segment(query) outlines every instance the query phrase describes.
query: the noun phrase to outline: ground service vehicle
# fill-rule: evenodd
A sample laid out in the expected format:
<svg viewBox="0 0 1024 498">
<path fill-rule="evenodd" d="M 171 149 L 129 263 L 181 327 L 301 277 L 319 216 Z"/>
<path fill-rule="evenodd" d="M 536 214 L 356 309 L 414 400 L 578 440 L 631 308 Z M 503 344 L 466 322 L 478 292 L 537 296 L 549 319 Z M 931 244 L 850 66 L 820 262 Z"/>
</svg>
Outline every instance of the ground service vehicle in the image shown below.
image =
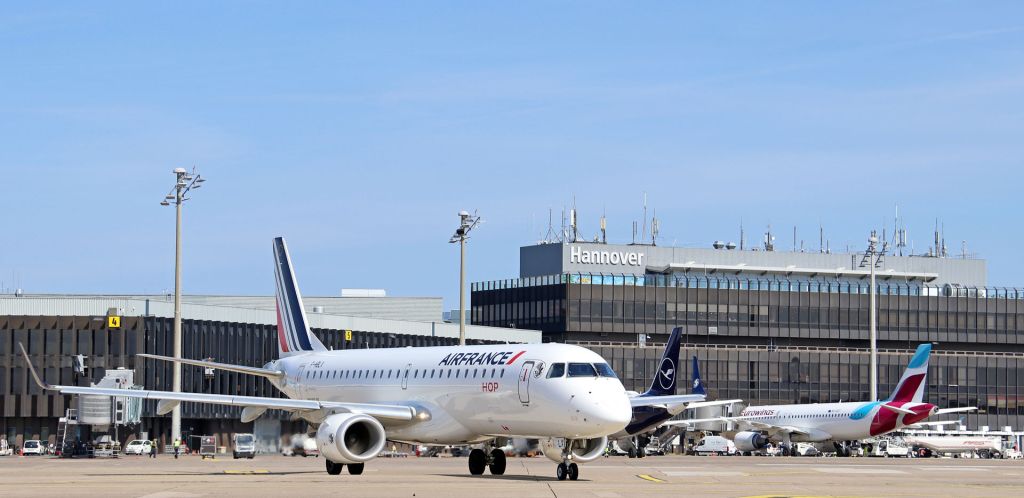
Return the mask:
<svg viewBox="0 0 1024 498">
<path fill-rule="evenodd" d="M 246 458 L 250 459 L 254 458 L 256 452 L 255 447 L 255 438 L 253 434 L 249 433 L 237 433 L 232 436 L 233 448 L 233 459 Z"/>
</svg>

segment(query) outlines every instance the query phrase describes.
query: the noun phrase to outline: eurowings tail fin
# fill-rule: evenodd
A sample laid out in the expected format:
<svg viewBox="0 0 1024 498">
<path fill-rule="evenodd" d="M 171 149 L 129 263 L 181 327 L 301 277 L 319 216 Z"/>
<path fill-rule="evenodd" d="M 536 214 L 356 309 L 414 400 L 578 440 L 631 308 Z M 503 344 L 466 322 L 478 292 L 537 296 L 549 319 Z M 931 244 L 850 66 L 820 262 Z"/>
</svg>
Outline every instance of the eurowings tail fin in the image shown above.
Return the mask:
<svg viewBox="0 0 1024 498">
<path fill-rule="evenodd" d="M 931 343 L 926 343 L 918 346 L 916 351 L 892 394 L 884 401 L 891 402 L 922 402 L 926 385 L 926 380 L 929 358 L 931 350 Z"/>
<path fill-rule="evenodd" d="M 276 237 L 273 242 L 275 265 L 277 318 L 278 324 L 278 342 L 279 358 L 309 352 L 327 350 L 323 345 L 311 332 L 293 270 L 287 247 L 283 237 Z"/>
<path fill-rule="evenodd" d="M 667 343 L 657 371 L 655 373 L 649 390 L 642 395 L 646 396 L 670 396 L 676 394 L 677 365 L 679 354 L 682 331 L 681 327 L 675 327 L 672 332 Z"/>
</svg>

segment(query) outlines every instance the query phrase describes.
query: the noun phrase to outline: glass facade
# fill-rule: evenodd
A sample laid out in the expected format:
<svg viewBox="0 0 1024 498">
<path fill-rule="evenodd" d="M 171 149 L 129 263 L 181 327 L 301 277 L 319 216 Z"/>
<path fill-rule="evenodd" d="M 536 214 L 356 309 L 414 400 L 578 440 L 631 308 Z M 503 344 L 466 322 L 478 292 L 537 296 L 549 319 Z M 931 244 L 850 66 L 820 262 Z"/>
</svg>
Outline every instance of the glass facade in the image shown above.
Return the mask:
<svg viewBox="0 0 1024 498">
<path fill-rule="evenodd" d="M 864 400 L 868 397 L 869 291 L 868 281 L 838 281 L 696 277 L 569 274 L 556 276 L 477 283 L 472 287 L 473 324 L 541 329 L 545 340 L 586 345 L 608 359 L 629 389 L 646 390 L 669 332 L 676 326 L 684 327 L 684 359 L 696 353 L 701 360 L 704 377 L 720 398 L 740 398 L 751 404 Z M 933 286 L 878 281 L 879 394 L 886 395 L 893 388 L 917 344 L 931 341 L 935 351 L 931 360 L 926 399 L 942 407 L 979 406 L 980 413 L 967 415 L 967 425 L 1024 428 L 1024 408 L 1020 407 L 1024 389 L 1024 294 L 1016 289 Z"/>
</svg>

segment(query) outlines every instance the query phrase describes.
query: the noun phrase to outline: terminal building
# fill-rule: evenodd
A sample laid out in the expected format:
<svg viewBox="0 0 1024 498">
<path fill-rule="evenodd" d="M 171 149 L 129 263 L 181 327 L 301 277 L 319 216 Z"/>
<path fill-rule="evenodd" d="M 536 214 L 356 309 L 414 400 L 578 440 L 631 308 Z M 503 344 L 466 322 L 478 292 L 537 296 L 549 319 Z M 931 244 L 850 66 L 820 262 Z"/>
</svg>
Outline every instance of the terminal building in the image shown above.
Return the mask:
<svg viewBox="0 0 1024 498">
<path fill-rule="evenodd" d="M 861 264 L 864 255 L 774 251 L 770 244 L 751 250 L 718 243 L 708 249 L 556 241 L 521 247 L 519 278 L 478 282 L 472 285 L 472 323 L 482 325 L 542 330 L 543 340 L 585 345 L 605 356 L 631 389 L 642 390 L 656 367 L 659 349 L 674 326 L 684 328 L 684 357 L 698 355 L 706 380 L 719 398 L 740 398 L 751 404 L 796 403 L 867 400 L 869 393 L 869 295 L 871 266 Z M 876 266 L 880 396 L 892 390 L 915 347 L 922 342 L 934 343 L 926 399 L 942 407 L 977 406 L 981 411 L 966 415 L 967 426 L 1024 429 L 1024 291 L 988 286 L 985 260 L 950 256 L 939 246 L 924 255 L 885 255 Z"/>
<path fill-rule="evenodd" d="M 57 445 L 64 436 L 59 419 L 80 406 L 77 397 L 41 390 L 32 380 L 17 345 L 22 344 L 46 383 L 88 386 L 119 375 L 119 367 L 133 372 L 134 384 L 155 390 L 171 390 L 172 366 L 166 362 L 136 357 L 139 352 L 173 357 L 173 301 L 167 296 L 94 296 L 0 295 L 0 436 L 19 448 L 25 439 L 39 439 Z M 326 347 L 335 349 L 451 345 L 458 344 L 459 325 L 440 321 L 443 306 L 441 298 L 399 298 L 369 295 L 360 297 L 308 297 L 304 299 L 311 327 Z M 183 296 L 182 315 L 183 357 L 260 367 L 277 356 L 277 329 L 272 296 Z M 183 402 L 182 407 L 182 436 L 216 435 L 220 446 L 228 446 L 232 432 L 255 433 L 263 451 L 278 450 L 283 437 L 306 431 L 306 422 L 290 420 L 285 412 L 270 410 L 254 423 L 241 424 L 239 407 Z M 253 396 L 282 396 L 266 379 L 229 372 L 182 366 L 182 391 Z M 136 438 L 159 439 L 164 446 L 170 439 L 170 415 L 156 416 L 156 401 L 144 401 L 135 425 L 120 428 L 118 437 L 122 444 Z M 539 331 L 497 329 L 479 326 L 466 326 L 467 343 L 541 342 Z M 92 426 L 80 424 L 69 438 L 90 441 L 96 436 Z"/>
</svg>

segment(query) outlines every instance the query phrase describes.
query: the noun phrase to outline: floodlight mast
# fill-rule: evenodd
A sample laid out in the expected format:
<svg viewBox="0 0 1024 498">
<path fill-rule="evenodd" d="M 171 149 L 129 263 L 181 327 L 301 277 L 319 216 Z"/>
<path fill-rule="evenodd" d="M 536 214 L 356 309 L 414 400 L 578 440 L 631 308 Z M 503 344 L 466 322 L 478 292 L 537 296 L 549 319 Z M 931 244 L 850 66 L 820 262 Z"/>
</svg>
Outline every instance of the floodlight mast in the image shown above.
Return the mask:
<svg viewBox="0 0 1024 498">
<path fill-rule="evenodd" d="M 205 180 L 193 170 L 191 174 L 183 168 L 175 168 L 173 172 L 177 178 L 171 190 L 160 203 L 163 206 L 175 205 L 176 211 L 175 258 L 175 284 L 173 330 L 173 353 L 175 358 L 182 358 L 181 307 L 181 262 L 182 258 L 181 241 L 182 204 L 189 199 L 186 195 L 193 189 L 198 189 Z M 181 438 L 181 416 L 180 403 L 172 409 L 172 424 L 171 443 Z M 172 392 L 181 392 L 181 363 L 174 362 L 173 367 Z"/>
<path fill-rule="evenodd" d="M 876 282 L 875 269 L 882 264 L 887 246 L 884 242 L 880 252 L 877 247 L 878 239 L 877 232 L 873 230 L 868 238 L 868 247 L 861 260 L 859 267 L 868 266 L 870 278 L 869 299 L 869 328 L 870 350 L 870 401 L 878 401 L 877 387 L 878 383 L 877 356 L 877 337 Z"/>
<path fill-rule="evenodd" d="M 460 249 L 459 315 L 459 346 L 465 346 L 465 241 L 469 238 L 468 233 L 479 224 L 481 220 L 476 214 L 470 215 L 467 211 L 463 210 L 458 213 L 460 220 L 460 224 L 448 243 L 459 243 Z"/>
</svg>

